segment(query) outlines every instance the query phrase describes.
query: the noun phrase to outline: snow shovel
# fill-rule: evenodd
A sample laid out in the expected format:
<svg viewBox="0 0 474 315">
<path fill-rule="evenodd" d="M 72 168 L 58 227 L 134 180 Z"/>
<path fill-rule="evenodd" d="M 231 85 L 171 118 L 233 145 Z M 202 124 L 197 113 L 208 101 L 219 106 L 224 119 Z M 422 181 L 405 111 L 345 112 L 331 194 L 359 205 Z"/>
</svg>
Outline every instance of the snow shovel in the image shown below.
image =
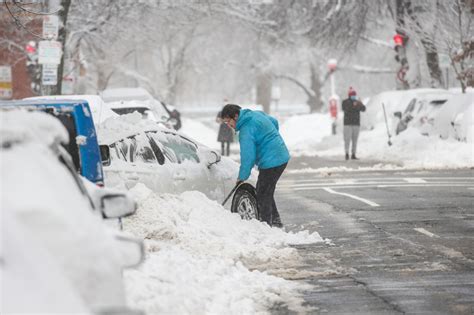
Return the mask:
<svg viewBox="0 0 474 315">
<path fill-rule="evenodd" d="M 225 205 L 228 200 L 233 195 L 236 190 L 243 182 L 238 182 L 235 186 L 230 192 L 223 202 L 222 205 L 223 206 Z"/>
<path fill-rule="evenodd" d="M 385 107 L 383 102 L 382 105 L 384 113 L 385 122 L 387 131 L 388 139 L 388 145 L 390 146 L 392 145 L 390 132 L 389 131 L 388 123 L 386 113 Z"/>
</svg>

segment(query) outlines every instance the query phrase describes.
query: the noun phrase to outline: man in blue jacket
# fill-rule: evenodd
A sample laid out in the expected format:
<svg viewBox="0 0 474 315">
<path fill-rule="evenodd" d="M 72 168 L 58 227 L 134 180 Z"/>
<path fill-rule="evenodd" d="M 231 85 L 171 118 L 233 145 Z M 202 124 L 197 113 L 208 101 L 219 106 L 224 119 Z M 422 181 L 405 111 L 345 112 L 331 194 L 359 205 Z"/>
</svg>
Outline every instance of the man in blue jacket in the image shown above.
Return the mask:
<svg viewBox="0 0 474 315">
<path fill-rule="evenodd" d="M 257 200 L 260 220 L 265 222 L 271 226 L 282 227 L 281 221 L 274 198 L 274 193 L 277 182 L 285 169 L 290 158 L 288 150 L 279 132 L 279 128 L 278 121 L 274 118 L 261 111 L 254 111 L 247 109 L 241 109 L 240 105 L 228 104 L 222 109 L 221 116 L 224 122 L 234 129 L 239 132 L 240 152 L 241 163 L 237 183 L 248 179 L 254 165 L 258 166 L 259 172 L 256 190 L 257 192 Z"/>
</svg>

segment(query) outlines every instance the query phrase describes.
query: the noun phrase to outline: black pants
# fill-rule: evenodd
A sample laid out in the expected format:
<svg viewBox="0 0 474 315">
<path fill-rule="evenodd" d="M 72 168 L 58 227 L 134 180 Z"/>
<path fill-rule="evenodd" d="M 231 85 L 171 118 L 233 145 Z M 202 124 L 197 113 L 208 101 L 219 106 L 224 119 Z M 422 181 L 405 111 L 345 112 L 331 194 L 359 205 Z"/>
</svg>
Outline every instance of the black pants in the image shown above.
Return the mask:
<svg viewBox="0 0 474 315">
<path fill-rule="evenodd" d="M 224 155 L 229 156 L 230 154 L 230 142 L 221 142 L 221 155 L 224 156 Z M 226 146 L 226 151 L 225 149 Z"/>
<path fill-rule="evenodd" d="M 260 220 L 272 226 L 272 223 L 280 221 L 280 217 L 278 212 L 274 198 L 274 193 L 276 186 L 277 182 L 285 169 L 287 165 L 287 163 L 273 168 L 265 169 L 260 169 L 257 183 L 256 188 L 258 209 L 260 216 Z"/>
</svg>

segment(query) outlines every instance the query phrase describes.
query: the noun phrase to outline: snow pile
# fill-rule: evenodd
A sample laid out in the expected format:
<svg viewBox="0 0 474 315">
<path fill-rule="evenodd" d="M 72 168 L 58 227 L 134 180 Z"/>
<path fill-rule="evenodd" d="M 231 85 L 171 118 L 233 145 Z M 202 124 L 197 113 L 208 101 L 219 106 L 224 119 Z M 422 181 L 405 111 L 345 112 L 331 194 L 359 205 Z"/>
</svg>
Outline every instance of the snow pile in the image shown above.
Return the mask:
<svg viewBox="0 0 474 315">
<path fill-rule="evenodd" d="M 262 312 L 267 309 L 282 304 L 294 311 L 301 311 L 301 299 L 298 293 L 306 287 L 256 270 L 251 271 L 247 268 L 274 269 L 301 264 L 297 251 L 288 244 L 306 244 L 324 241 L 317 232 L 310 234 L 306 231 L 295 233 L 287 233 L 282 230 L 269 227 L 257 221 L 242 221 L 238 215 L 228 212 L 215 202 L 208 199 L 200 192 L 186 192 L 178 196 L 165 194 L 159 195 L 153 193 L 143 185 L 139 184 L 132 191 L 140 205 L 137 214 L 124 222 L 125 229 L 147 240 L 149 256 L 145 263 L 140 269 L 127 272 L 128 294 L 133 305 L 152 313 L 249 313 Z"/>
<path fill-rule="evenodd" d="M 395 169 L 401 167 L 406 168 L 461 168 L 474 166 L 474 149 L 471 142 L 461 142 L 451 139 L 444 140 L 435 136 L 431 137 L 423 136 L 417 128 L 409 128 L 402 133 L 391 138 L 392 146 L 388 146 L 388 138 L 385 123 L 378 123 L 373 130 L 360 132 L 358 144 L 358 156 L 365 160 L 371 159 L 394 165 Z M 282 134 L 293 156 L 303 155 L 308 156 L 344 157 L 344 146 L 342 128 L 338 128 L 338 135 L 318 136 L 318 130 L 321 135 L 329 133 L 331 120 L 328 114 L 313 114 L 304 116 L 293 117 L 287 120 L 281 127 Z M 296 142 L 295 135 L 299 135 Z"/>
</svg>

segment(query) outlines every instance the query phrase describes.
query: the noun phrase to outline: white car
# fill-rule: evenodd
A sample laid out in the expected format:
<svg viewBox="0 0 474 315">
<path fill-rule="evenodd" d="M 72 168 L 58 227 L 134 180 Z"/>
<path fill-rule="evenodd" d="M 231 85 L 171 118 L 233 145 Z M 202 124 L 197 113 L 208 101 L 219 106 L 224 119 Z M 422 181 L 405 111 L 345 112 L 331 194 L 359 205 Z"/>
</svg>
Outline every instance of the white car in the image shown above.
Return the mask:
<svg viewBox="0 0 474 315">
<path fill-rule="evenodd" d="M 255 175 L 251 177 L 250 181 L 242 184 L 235 190 L 235 194 L 230 194 L 235 186 L 238 170 L 237 164 L 229 158 L 222 158 L 218 153 L 180 133 L 154 124 L 146 123 L 128 126 L 122 121 L 114 129 L 109 122 L 109 128 L 98 127 L 99 139 L 101 147 L 106 186 L 131 188 L 140 182 L 158 193 L 179 193 L 191 190 L 196 190 L 204 193 L 207 197 L 220 203 L 229 195 L 233 196 L 232 203 L 226 203 L 232 212 L 239 213 L 242 218 L 247 219 L 258 218 L 255 188 L 254 189 Z M 107 153 L 104 147 L 110 149 Z"/>
<path fill-rule="evenodd" d="M 474 125 L 474 93 L 459 94 L 453 95 L 433 118 L 433 121 L 429 123 L 429 128 L 425 131 L 431 135 L 436 135 L 443 139 L 452 138 L 462 141 L 470 141 L 472 138 L 472 132 Z"/>
<path fill-rule="evenodd" d="M 399 112 L 394 113 L 396 117 L 400 118 L 396 128 L 396 134 L 399 134 L 408 128 L 408 126 L 418 128 L 422 134 L 428 135 L 429 131 L 427 129 L 431 123 L 433 125 L 434 117 L 448 100 L 454 94 L 448 93 L 424 94 L 413 98 L 407 106 L 403 113 Z"/>
<path fill-rule="evenodd" d="M 124 115 L 139 111 L 143 119 L 164 123 L 168 127 L 177 130 L 181 129 L 181 122 L 180 113 L 173 107 L 155 99 L 148 91 L 143 88 L 138 87 L 136 88 L 113 88 L 107 89 L 101 92 L 101 96 L 111 109 L 116 113 L 120 115 Z"/>
<path fill-rule="evenodd" d="M 127 308 L 122 273 L 123 268 L 137 264 L 143 259 L 143 243 L 120 232 L 107 228 L 104 224 L 102 217 L 120 217 L 135 212 L 135 204 L 123 202 L 126 197 L 124 193 L 110 194 L 106 192 L 96 197 L 100 199 L 100 208 L 96 207 L 95 197 L 89 196 L 81 178 L 75 172 L 71 159 L 61 144 L 68 140 L 68 133 L 59 120 L 45 113 L 17 110 L 0 113 L 0 137 L 1 209 L 8 209 L 27 230 L 32 239 L 43 247 L 54 260 L 88 309 L 95 313 L 116 311 L 130 314 L 135 312 Z M 43 284 L 47 289 L 49 285 L 56 285 L 52 282 Z M 30 283 L 27 278 L 24 283 Z M 72 305 L 70 311 L 74 311 Z"/>
<path fill-rule="evenodd" d="M 383 104 L 385 108 L 388 126 L 391 133 L 395 133 L 399 119 L 394 114 L 405 110 L 410 102 L 414 99 L 419 99 L 424 97 L 424 95 L 434 95 L 432 96 L 441 95 L 452 94 L 452 93 L 442 89 L 428 89 L 423 89 L 398 90 L 394 91 L 385 91 L 370 97 L 369 101 L 365 104 L 368 109 L 361 116 L 361 128 L 366 129 L 373 129 L 377 124 L 385 122 L 384 112 L 382 104 Z"/>
</svg>

